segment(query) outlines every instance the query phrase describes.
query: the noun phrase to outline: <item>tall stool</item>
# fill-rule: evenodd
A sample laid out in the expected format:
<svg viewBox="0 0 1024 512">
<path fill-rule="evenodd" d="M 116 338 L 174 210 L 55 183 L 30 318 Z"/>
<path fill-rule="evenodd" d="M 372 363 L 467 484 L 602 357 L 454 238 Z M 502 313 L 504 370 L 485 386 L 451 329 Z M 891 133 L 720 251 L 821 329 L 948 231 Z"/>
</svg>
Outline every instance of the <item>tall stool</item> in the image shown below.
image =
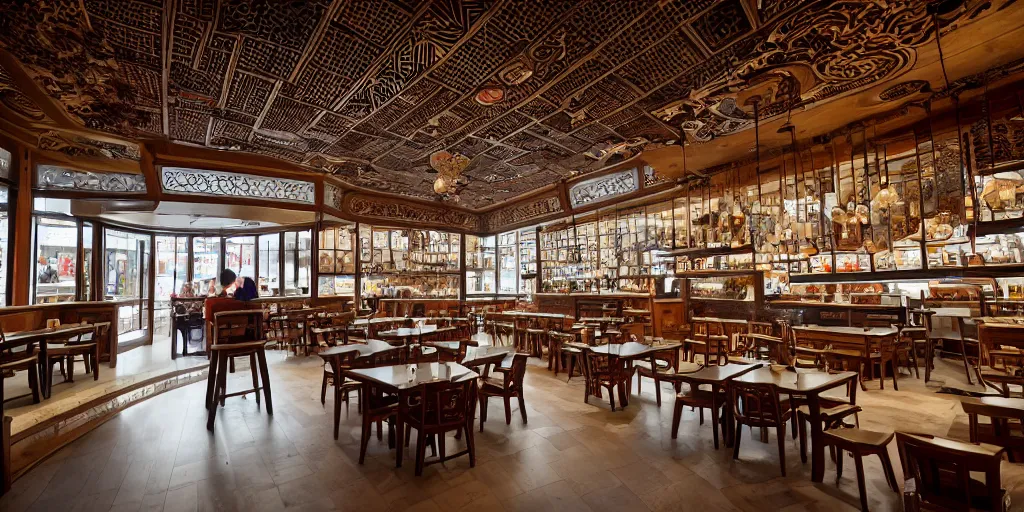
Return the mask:
<svg viewBox="0 0 1024 512">
<path fill-rule="evenodd" d="M 210 349 L 211 362 L 207 385 L 206 404 L 208 411 L 207 429 L 213 431 L 217 408 L 228 397 L 237 396 L 255 393 L 257 405 L 260 403 L 259 393 L 262 388 L 268 414 L 273 416 L 271 389 L 265 351 L 266 342 L 263 331 L 263 314 L 261 310 L 221 311 L 214 315 L 213 344 Z M 253 388 L 242 391 L 227 393 L 226 386 L 229 359 L 245 356 L 249 357 Z"/>
</svg>

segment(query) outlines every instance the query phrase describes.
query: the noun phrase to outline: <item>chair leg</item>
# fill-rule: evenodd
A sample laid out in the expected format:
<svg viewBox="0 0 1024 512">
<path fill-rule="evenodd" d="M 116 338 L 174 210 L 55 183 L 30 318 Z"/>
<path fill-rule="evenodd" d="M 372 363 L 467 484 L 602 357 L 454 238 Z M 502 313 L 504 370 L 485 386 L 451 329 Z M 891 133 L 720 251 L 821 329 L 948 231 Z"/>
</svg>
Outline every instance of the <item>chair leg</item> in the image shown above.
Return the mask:
<svg viewBox="0 0 1024 512">
<path fill-rule="evenodd" d="M 677 400 L 675 403 L 673 413 L 672 428 L 671 435 L 672 439 L 677 439 L 678 429 L 680 423 L 683 406 L 682 402 Z"/>
<path fill-rule="evenodd" d="M 273 415 L 272 398 L 270 381 L 266 358 L 266 354 L 264 350 L 258 350 L 256 355 L 260 369 L 260 378 L 262 382 L 262 388 L 268 415 Z"/>
<path fill-rule="evenodd" d="M 218 403 L 221 399 L 221 395 L 226 389 L 226 377 L 229 357 L 222 355 L 218 360 L 217 381 L 214 390 L 214 396 L 212 401 L 212 405 L 209 409 L 208 414 L 207 430 L 212 432 L 214 428 L 216 414 L 218 407 Z"/>
<path fill-rule="evenodd" d="M 742 434 L 742 424 L 737 420 L 734 435 L 734 450 L 733 459 L 738 460 L 739 451 L 741 442 Z"/>
<path fill-rule="evenodd" d="M 608 394 L 609 394 L 611 410 L 614 412 L 615 410 L 615 395 L 614 390 L 612 386 L 608 386 Z"/>
<path fill-rule="evenodd" d="M 67 371 L 66 382 L 73 382 L 74 372 L 74 356 L 67 358 Z"/>
<path fill-rule="evenodd" d="M 372 422 L 369 417 L 365 412 L 362 421 L 362 425 L 360 445 L 359 464 L 364 464 L 365 457 L 368 445 L 369 439 L 372 434 Z"/>
<path fill-rule="evenodd" d="M 784 423 L 776 428 L 779 451 L 779 455 L 781 470 L 781 474 L 784 478 L 786 475 L 785 450 L 786 429 Z"/>
<path fill-rule="evenodd" d="M 483 432 L 484 424 L 487 418 L 487 396 L 481 396 L 480 399 L 480 432 Z"/>
<path fill-rule="evenodd" d="M 899 487 L 894 472 L 891 460 L 888 451 L 883 446 L 878 454 L 878 455 L 882 463 L 883 469 L 889 486 L 894 492 L 899 493 Z"/>
<path fill-rule="evenodd" d="M 859 493 L 861 506 L 862 511 L 868 511 L 868 506 L 865 485 L 865 480 L 862 457 L 859 453 L 851 453 L 854 459 L 857 476 Z"/>
<path fill-rule="evenodd" d="M 37 404 L 40 403 L 40 389 L 38 375 L 38 368 L 34 363 L 28 366 L 28 382 L 32 396 L 33 404 Z M 4 385 L 2 379 L 0 379 L 0 386 Z"/>
<path fill-rule="evenodd" d="M 213 399 L 215 395 L 216 371 L 218 356 L 218 352 L 214 351 L 211 351 L 209 368 L 208 371 L 208 377 L 206 397 L 206 406 L 209 410 L 213 403 Z"/>
<path fill-rule="evenodd" d="M 467 448 L 470 461 L 470 466 L 471 468 L 475 467 L 476 458 L 475 447 L 475 435 L 473 431 L 472 423 L 471 419 L 467 422 L 467 426 L 465 427 Z"/>
<path fill-rule="evenodd" d="M 94 381 L 98 381 L 99 377 L 99 345 L 97 344 L 94 349 L 92 356 L 92 362 L 91 369 L 93 373 Z"/>
<path fill-rule="evenodd" d="M 334 412 L 333 410 L 334 418 L 333 432 L 335 441 L 337 440 L 339 435 L 340 417 L 342 394 L 341 388 L 337 386 L 334 386 Z"/>
<path fill-rule="evenodd" d="M 527 418 L 527 414 L 525 405 L 525 401 L 521 389 L 517 396 L 519 404 L 520 411 L 524 426 L 526 424 L 528 420 Z"/>
<path fill-rule="evenodd" d="M 805 420 L 801 414 L 798 421 L 799 439 L 799 444 L 801 459 L 802 463 L 806 464 L 807 460 L 806 448 L 807 442 L 807 433 L 806 429 Z"/>
<path fill-rule="evenodd" d="M 509 425 L 511 424 L 511 396 L 505 396 L 504 399 L 506 424 Z"/>
<path fill-rule="evenodd" d="M 426 443 L 426 435 L 422 430 L 418 430 L 417 440 L 415 468 L 415 476 L 421 476 L 422 474 L 424 464 Z"/>
<path fill-rule="evenodd" d="M 966 344 L 962 339 L 960 342 L 961 354 L 963 361 L 966 377 L 969 385 L 973 385 L 973 383 L 970 372 L 970 367 L 967 356 L 966 351 Z"/>
<path fill-rule="evenodd" d="M 326 397 L 326 393 L 328 381 L 327 373 L 323 372 L 321 392 L 321 402 L 322 406 L 325 406 Z"/>
<path fill-rule="evenodd" d="M 836 458 L 835 456 L 837 476 L 836 479 L 837 485 L 842 477 L 843 469 L 843 450 L 836 448 Z"/>
<path fill-rule="evenodd" d="M 719 448 L 719 420 L 718 409 L 717 404 L 713 404 L 711 408 L 714 446 L 716 450 Z"/>
</svg>

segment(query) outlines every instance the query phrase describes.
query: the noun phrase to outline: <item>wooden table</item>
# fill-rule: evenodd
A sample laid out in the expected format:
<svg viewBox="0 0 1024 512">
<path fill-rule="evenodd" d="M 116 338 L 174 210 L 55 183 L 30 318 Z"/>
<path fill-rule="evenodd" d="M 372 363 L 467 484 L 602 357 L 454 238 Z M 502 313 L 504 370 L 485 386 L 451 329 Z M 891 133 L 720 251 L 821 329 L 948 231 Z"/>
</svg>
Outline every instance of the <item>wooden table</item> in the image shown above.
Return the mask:
<svg viewBox="0 0 1024 512">
<path fill-rule="evenodd" d="M 673 379 L 689 384 L 694 391 L 700 385 L 707 385 L 711 387 L 713 409 L 717 407 L 717 398 L 720 391 L 731 380 L 747 373 L 761 368 L 762 364 L 758 363 L 752 364 L 741 364 L 730 363 L 723 365 L 705 366 L 696 371 L 687 373 L 676 373 Z M 722 433 L 727 447 L 732 446 L 735 428 L 732 406 L 726 402 L 725 413 L 726 422 L 722 426 Z M 715 446 L 718 447 L 718 425 L 713 425 Z"/>
<path fill-rule="evenodd" d="M 1024 438 L 1011 435 L 1011 427 L 1009 423 L 1011 419 L 1024 422 L 1024 399 L 1000 397 L 961 397 L 961 404 L 964 411 L 968 416 L 969 422 L 970 442 L 975 443 L 989 443 L 1006 448 L 1011 462 L 1018 462 L 1017 457 L 1019 450 L 1024 449 Z M 991 432 L 981 430 L 978 420 L 978 416 L 985 416 L 991 418 Z"/>
<path fill-rule="evenodd" d="M 853 351 L 861 361 L 861 364 L 868 364 L 868 375 L 873 377 L 873 368 L 870 358 L 884 339 L 889 338 L 895 339 L 899 333 L 897 329 L 890 327 L 866 327 L 804 325 L 806 326 L 792 326 L 797 341 L 803 344 L 809 344 L 816 348 L 830 346 L 834 349 Z M 860 386 L 866 390 L 861 378 Z M 858 374 L 862 373 L 858 368 Z"/>
<path fill-rule="evenodd" d="M 570 315 L 555 313 L 532 312 L 516 311 L 504 311 L 500 314 L 507 316 L 529 318 L 559 319 L 563 320 L 572 318 Z"/>
<path fill-rule="evenodd" d="M 1017 355 L 1013 354 L 1009 351 L 998 350 L 998 347 L 1006 346 L 1019 350 L 1024 350 L 1024 317 L 981 317 L 976 319 L 978 323 L 978 340 L 983 358 L 992 366 L 993 355 L 1018 359 L 1018 362 L 1024 360 L 1024 351 Z M 1024 377 L 1019 377 L 1009 372 L 997 374 L 995 369 L 992 373 L 982 374 L 983 383 L 992 387 L 996 384 L 1000 384 L 1000 390 L 1004 396 L 1009 396 L 1008 384 L 1024 384 Z"/>
<path fill-rule="evenodd" d="M 393 393 L 399 396 L 399 412 L 396 416 L 395 427 L 396 467 L 401 467 L 404 443 L 404 426 L 402 420 L 402 408 L 407 406 L 405 396 L 429 384 L 447 381 L 454 382 L 463 382 L 480 377 L 477 373 L 470 369 L 457 363 L 430 363 L 408 364 L 347 370 L 345 375 L 363 384 L 363 397 L 369 397 L 374 387 L 385 393 Z M 475 408 L 475 398 L 471 401 L 471 408 Z M 368 398 L 362 401 L 368 403 Z M 365 407 L 362 402 L 359 407 Z"/>
<path fill-rule="evenodd" d="M 0 349 L 6 351 L 23 347 L 26 353 L 34 347 L 38 347 L 37 364 L 39 371 L 42 398 L 49 398 L 52 385 L 52 377 L 47 366 L 47 343 L 66 343 L 71 338 L 95 331 L 95 324 L 79 324 L 77 325 L 66 325 L 55 328 L 46 328 L 4 334 L 5 341 Z M 0 403 L 2 405 L 3 393 L 0 389 Z"/>
<path fill-rule="evenodd" d="M 467 350 L 466 356 L 460 364 L 468 368 L 485 367 L 484 376 L 487 372 L 486 367 L 492 364 L 496 364 L 503 368 L 507 368 L 511 367 L 511 361 L 515 353 L 514 349 L 510 347 L 480 346 L 476 347 L 470 346 Z"/>
<path fill-rule="evenodd" d="M 652 369 L 657 368 L 655 359 L 655 355 L 660 352 L 670 351 L 677 352 L 682 347 L 682 343 L 667 343 L 660 345 L 647 345 L 637 342 L 627 342 L 619 344 L 610 343 L 598 346 L 589 346 L 585 348 L 595 354 L 606 355 L 610 359 L 620 360 L 624 363 L 630 363 L 638 359 L 648 358 Z M 622 393 L 620 388 L 620 401 L 623 407 L 628 406 L 629 398 L 632 388 L 631 384 L 632 374 L 631 372 L 626 385 L 628 391 Z M 618 363 L 609 360 L 610 367 Z M 635 371 L 631 367 L 630 372 Z"/>
<path fill-rule="evenodd" d="M 414 338 L 421 343 L 423 334 L 430 334 L 448 332 L 452 332 L 456 330 L 454 327 L 439 327 L 435 325 L 426 325 L 422 327 L 400 328 L 377 333 L 378 336 L 384 338 L 392 338 L 400 340 L 407 344 Z"/>
<path fill-rule="evenodd" d="M 821 410 L 819 398 L 821 393 L 844 385 L 848 385 L 859 377 L 857 372 L 826 373 L 822 372 L 797 372 L 789 371 L 775 372 L 766 366 L 744 374 L 732 380 L 750 384 L 773 384 L 782 394 L 806 396 L 810 417 L 812 450 L 812 482 L 822 482 L 824 474 L 824 444 L 820 416 Z M 850 403 L 855 403 L 857 386 L 850 386 Z"/>
</svg>

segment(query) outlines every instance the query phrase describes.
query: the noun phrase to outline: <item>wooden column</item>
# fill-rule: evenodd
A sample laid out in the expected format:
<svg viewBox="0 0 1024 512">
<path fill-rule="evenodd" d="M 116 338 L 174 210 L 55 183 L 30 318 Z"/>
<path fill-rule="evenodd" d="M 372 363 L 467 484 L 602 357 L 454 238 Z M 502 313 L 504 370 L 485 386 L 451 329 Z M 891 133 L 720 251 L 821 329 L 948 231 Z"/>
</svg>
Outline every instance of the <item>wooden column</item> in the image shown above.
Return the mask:
<svg viewBox="0 0 1024 512">
<path fill-rule="evenodd" d="M 10 305 L 28 305 L 30 301 L 29 290 L 30 284 L 35 278 L 33 271 L 32 222 L 33 199 L 32 182 L 32 160 L 31 155 L 27 148 L 19 145 L 14 153 L 18 185 L 16 200 L 12 202 L 13 212 L 14 236 L 10 248 L 13 252 L 13 267 L 9 277 L 12 281 L 12 295 L 10 301 Z"/>
</svg>

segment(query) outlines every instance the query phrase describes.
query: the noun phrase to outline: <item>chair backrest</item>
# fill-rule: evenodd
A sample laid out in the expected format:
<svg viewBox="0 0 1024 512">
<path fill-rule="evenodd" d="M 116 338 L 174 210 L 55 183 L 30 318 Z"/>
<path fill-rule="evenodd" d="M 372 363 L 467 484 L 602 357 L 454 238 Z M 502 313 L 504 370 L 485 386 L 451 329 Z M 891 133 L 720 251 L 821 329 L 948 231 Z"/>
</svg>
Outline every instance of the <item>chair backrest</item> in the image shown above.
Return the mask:
<svg viewBox="0 0 1024 512">
<path fill-rule="evenodd" d="M 773 324 L 766 322 L 749 321 L 747 324 L 747 333 L 752 334 L 760 334 L 765 335 L 774 336 L 774 328 Z"/>
<path fill-rule="evenodd" d="M 511 371 L 509 377 L 510 381 L 505 385 L 509 389 L 514 389 L 518 391 L 522 390 L 526 369 L 528 354 L 522 353 L 517 353 L 513 356 L 513 360 L 511 366 Z"/>
<path fill-rule="evenodd" d="M 474 380 L 469 379 L 463 382 L 442 382 L 427 384 L 422 388 L 419 406 L 422 410 L 422 416 L 423 426 L 439 428 L 463 426 L 472 415 L 473 391 Z"/>
<path fill-rule="evenodd" d="M 214 314 L 214 344 L 222 345 L 249 342 L 263 339 L 263 312 L 259 310 L 239 310 L 237 311 L 222 311 Z"/>
<path fill-rule="evenodd" d="M 736 419 L 745 424 L 752 426 L 762 426 L 769 427 L 781 425 L 781 412 L 777 388 L 771 384 L 742 383 L 734 380 L 730 385 L 732 402 Z"/>
<path fill-rule="evenodd" d="M 1000 463 L 1002 459 L 1002 450 L 990 450 L 984 445 L 970 444 L 936 438 L 930 435 L 895 432 L 905 480 L 914 480 L 916 495 L 908 510 L 966 511 L 971 510 L 1005 510 L 1003 498 L 1004 493 L 1000 485 Z M 985 483 L 971 479 L 971 471 L 985 474 Z"/>
</svg>

